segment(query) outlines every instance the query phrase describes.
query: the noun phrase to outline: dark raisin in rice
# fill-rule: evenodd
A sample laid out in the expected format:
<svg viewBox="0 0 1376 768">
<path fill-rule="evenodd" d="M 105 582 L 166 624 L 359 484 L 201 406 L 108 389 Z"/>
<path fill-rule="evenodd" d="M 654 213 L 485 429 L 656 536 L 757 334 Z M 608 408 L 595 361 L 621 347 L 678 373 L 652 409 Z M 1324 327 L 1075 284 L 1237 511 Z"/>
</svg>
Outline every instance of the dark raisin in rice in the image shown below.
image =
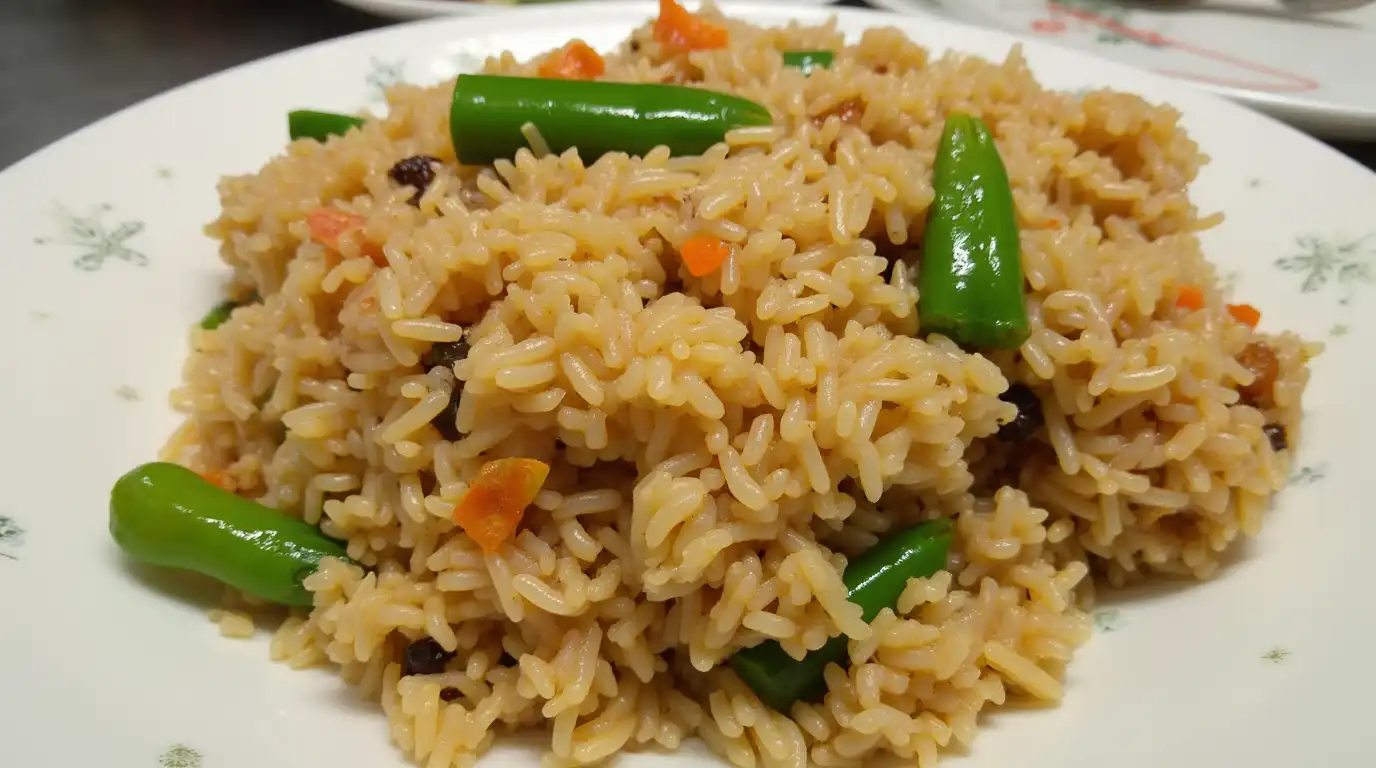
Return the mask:
<svg viewBox="0 0 1376 768">
<path fill-rule="evenodd" d="M 426 637 L 409 643 L 403 652 L 402 667 L 402 676 L 438 674 L 444 671 L 446 663 L 456 655 L 452 652 L 446 651 L 437 641 L 430 637 Z"/>
<path fill-rule="evenodd" d="M 442 701 L 447 702 L 451 702 L 457 699 L 462 695 L 460 689 L 453 687 L 445 687 L 441 689 L 439 696 Z"/>
<path fill-rule="evenodd" d="M 398 161 L 388 172 L 388 176 L 399 185 L 413 187 L 416 191 L 408 203 L 418 206 L 422 195 L 434 178 L 435 174 L 432 164 L 439 162 L 437 158 L 425 155 L 417 155 Z"/>
<path fill-rule="evenodd" d="M 1014 404 L 1018 410 L 1016 417 L 1000 427 L 997 436 L 1000 440 L 1011 442 L 1021 442 L 1033 437 L 1042 426 L 1044 421 L 1041 401 L 1029 387 L 1021 384 L 1014 384 L 1000 397 L 1004 401 Z"/>
<path fill-rule="evenodd" d="M 466 358 L 470 348 L 468 342 L 462 338 L 457 341 L 436 343 L 421 356 L 421 363 L 424 370 L 428 371 L 436 367 L 442 366 L 452 370 L 454 364 Z M 463 382 L 456 380 L 450 394 L 450 398 L 445 407 L 431 422 L 444 438 L 451 442 L 458 441 L 462 436 L 455 424 L 456 417 L 463 394 Z"/>
<path fill-rule="evenodd" d="M 1263 432 L 1268 439 L 1273 450 L 1276 451 L 1283 451 L 1288 449 L 1288 436 L 1284 425 L 1273 423 L 1263 426 Z"/>
<path fill-rule="evenodd" d="M 465 360 L 470 350 L 469 342 L 462 338 L 453 342 L 442 342 L 433 344 L 421 357 L 420 361 L 424 370 L 428 371 L 437 366 L 443 366 L 452 370 L 453 364 Z"/>
<path fill-rule="evenodd" d="M 451 391 L 449 400 L 443 409 L 431 422 L 445 440 L 452 442 L 457 442 L 463 437 L 456 424 L 457 412 L 461 403 L 463 391 L 463 383 L 456 381 Z"/>
</svg>

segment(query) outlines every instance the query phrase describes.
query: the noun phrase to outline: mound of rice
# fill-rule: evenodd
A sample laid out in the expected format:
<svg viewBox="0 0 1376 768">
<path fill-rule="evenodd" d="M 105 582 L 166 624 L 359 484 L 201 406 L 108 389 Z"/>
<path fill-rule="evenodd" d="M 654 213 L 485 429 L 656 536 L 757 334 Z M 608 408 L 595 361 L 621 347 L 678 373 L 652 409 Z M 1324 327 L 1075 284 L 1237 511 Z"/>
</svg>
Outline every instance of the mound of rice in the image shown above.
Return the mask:
<svg viewBox="0 0 1376 768">
<path fill-rule="evenodd" d="M 1040 88 L 1016 49 L 1000 64 L 954 54 L 935 59 L 894 29 L 873 29 L 849 47 L 833 26 L 766 29 L 727 19 L 730 48 L 670 57 L 642 27 L 608 61 L 606 80 L 691 83 L 768 104 L 776 126 L 736 131 L 702 157 L 541 156 L 526 150 L 489 168 L 457 166 L 447 127 L 451 84 L 392 88 L 388 116 L 328 142 L 297 141 L 257 173 L 222 181 L 222 215 L 211 227 L 241 291 L 264 297 L 215 331 L 198 331 L 175 404 L 190 415 L 163 457 L 222 476 L 238 492 L 319 524 L 368 570 L 331 560 L 308 581 L 316 607 L 283 623 L 271 655 L 296 667 L 328 662 L 383 707 L 394 742 L 423 766 L 471 766 L 504 730 L 549 728 L 548 766 L 593 764 L 624 750 L 672 749 L 694 734 L 737 766 L 862 766 L 886 752 L 931 768 L 944 747 L 972 742 L 981 710 L 1014 699 L 1059 700 L 1063 667 L 1092 631 L 1086 609 L 1095 577 L 1116 584 L 1154 573 L 1210 577 L 1230 543 L 1258 531 L 1269 497 L 1285 483 L 1290 452 L 1272 448 L 1263 427 L 1281 425 L 1295 446 L 1311 347 L 1292 335 L 1267 336 L 1233 320 L 1195 232 L 1218 221 L 1193 207 L 1186 189 L 1205 159 L 1169 107 L 1106 90 L 1077 97 Z M 994 129 L 1015 191 L 1034 334 L 1019 350 L 984 357 L 918 331 L 914 278 L 944 115 L 955 109 L 979 115 Z M 897 606 L 867 625 L 844 596 L 843 565 L 886 531 L 939 515 L 958 522 L 950 569 L 910 582 Z M 487 556 L 449 518 L 481 463 L 502 456 L 536 457 L 554 467 L 513 544 Z M 835 635 L 849 636 L 850 666 L 829 668 L 827 699 L 781 714 L 766 708 L 723 662 L 736 650 L 772 637 L 797 654 Z M 365 238 L 386 246 L 383 267 L 345 238 L 338 254 L 310 241 L 304 216 L 326 203 L 366 216 Z M 1015 382 L 1030 387 L 1042 402 L 1046 426 L 1017 448 L 994 437 L 1017 410 L 999 397 Z M 695 279 L 679 263 L 675 247 L 697 231 L 738 245 L 720 272 Z M 386 173 L 395 161 L 430 154 L 444 164 L 416 207 Z M 1258 341 L 1273 350 L 1279 369 L 1264 407 L 1240 395 L 1254 375 L 1235 358 Z M 442 674 L 400 676 L 406 644 L 427 635 L 456 654 Z M 835 65 L 807 76 L 780 66 L 777 50 L 837 49 Z M 454 367 L 423 370 L 421 354 L 466 332 L 472 352 Z M 461 385 L 457 443 L 430 424 Z M 487 72 L 532 75 L 540 62 L 488 60 Z M 1181 285 L 1203 290 L 1202 312 L 1175 306 Z M 230 635 L 251 632 L 242 611 L 217 614 Z"/>
</svg>

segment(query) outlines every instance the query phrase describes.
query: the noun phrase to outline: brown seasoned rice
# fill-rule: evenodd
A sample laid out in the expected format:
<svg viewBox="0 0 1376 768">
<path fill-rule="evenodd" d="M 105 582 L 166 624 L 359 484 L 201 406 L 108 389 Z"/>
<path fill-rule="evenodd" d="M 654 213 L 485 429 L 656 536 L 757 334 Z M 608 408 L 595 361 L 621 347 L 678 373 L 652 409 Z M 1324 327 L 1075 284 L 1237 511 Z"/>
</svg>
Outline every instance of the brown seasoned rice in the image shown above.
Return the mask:
<svg viewBox="0 0 1376 768">
<path fill-rule="evenodd" d="M 642 28 L 608 60 L 607 80 L 689 83 L 741 95 L 771 107 L 776 126 L 738 130 L 700 157 L 608 155 L 594 161 L 525 150 L 488 168 L 457 166 L 447 130 L 450 84 L 393 87 L 388 116 L 328 142 L 296 141 L 259 172 L 222 181 L 222 215 L 211 227 L 241 291 L 263 296 L 215 331 L 198 331 L 175 404 L 190 415 L 164 457 L 224 476 L 236 491 L 319 524 L 369 570 L 328 559 L 308 581 L 315 609 L 286 619 L 272 641 L 271 657 L 298 667 L 327 662 L 383 706 L 394 742 L 422 766 L 470 766 L 503 730 L 548 726 L 547 766 L 588 765 L 625 750 L 672 749 L 694 734 L 737 766 L 859 766 L 886 752 L 930 768 L 945 747 L 971 743 L 981 711 L 1015 697 L 1059 701 L 1063 666 L 1090 635 L 1091 572 L 1115 585 L 1152 573 L 1210 577 L 1230 543 L 1259 529 L 1268 498 L 1285 483 L 1290 453 L 1273 450 L 1262 428 L 1278 422 L 1296 445 L 1311 345 L 1233 322 L 1195 233 L 1220 219 L 1199 214 L 1186 192 L 1204 158 L 1170 107 L 1103 90 L 1079 97 L 1040 88 L 1016 48 L 1001 64 L 953 54 L 934 59 L 895 29 L 872 29 L 849 47 L 833 26 L 765 29 L 728 19 L 731 47 L 672 58 Z M 890 259 L 921 242 L 942 116 L 957 109 L 981 115 L 995 131 L 1015 191 L 1034 334 L 1019 350 L 982 356 L 918 332 L 910 261 L 885 274 Z M 958 539 L 949 570 L 911 581 L 898 604 L 867 625 L 847 598 L 840 570 L 883 532 L 936 515 L 955 518 Z M 513 544 L 487 556 L 449 518 L 483 461 L 504 455 L 538 458 L 553 468 Z M 773 637 L 798 654 L 840 633 L 850 638 L 850 667 L 828 669 L 826 701 L 772 712 L 722 662 L 736 650 Z M 308 240 L 304 215 L 329 203 L 364 216 L 366 239 L 386 246 L 380 267 L 344 237 L 337 255 Z M 1029 386 L 1042 400 L 1047 425 L 1017 451 L 992 437 L 1015 410 L 998 397 L 1014 382 Z M 737 245 L 719 273 L 696 279 L 677 263 L 676 246 L 701 231 Z M 1264 409 L 1238 398 L 1253 375 L 1234 358 L 1256 340 L 1276 351 L 1280 373 Z M 386 174 L 395 161 L 416 154 L 439 158 L 436 176 L 415 207 Z M 442 674 L 400 676 L 405 644 L 427 635 L 456 655 Z M 452 370 L 419 365 L 430 344 L 458 340 L 467 327 L 472 352 Z M 778 50 L 837 49 L 835 64 L 807 75 L 780 67 Z M 461 385 L 457 443 L 429 426 Z M 1172 296 L 1181 284 L 1204 291 L 1204 312 L 1179 311 Z M 252 631 L 244 609 L 214 614 L 226 635 Z M 864 105 L 855 123 L 814 117 L 854 98 Z M 488 72 L 533 75 L 539 61 L 489 60 Z"/>
</svg>

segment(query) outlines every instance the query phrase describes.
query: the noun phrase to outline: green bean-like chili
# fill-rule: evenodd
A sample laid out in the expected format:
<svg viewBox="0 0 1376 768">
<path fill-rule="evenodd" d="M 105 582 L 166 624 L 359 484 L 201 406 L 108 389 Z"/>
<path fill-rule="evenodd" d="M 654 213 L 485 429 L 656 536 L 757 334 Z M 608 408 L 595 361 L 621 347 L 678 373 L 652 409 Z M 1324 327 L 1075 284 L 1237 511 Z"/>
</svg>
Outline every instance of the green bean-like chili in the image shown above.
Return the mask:
<svg viewBox="0 0 1376 768">
<path fill-rule="evenodd" d="M 796 68 L 802 71 L 805 75 L 810 74 L 814 68 L 828 68 L 834 60 L 834 53 L 826 50 L 814 50 L 812 51 L 786 51 L 781 54 L 785 66 Z"/>
<path fill-rule="evenodd" d="M 843 576 L 849 600 L 861 607 L 864 621 L 872 621 L 883 607 L 893 608 L 910 578 L 930 576 L 945 567 L 952 534 L 951 521 L 937 518 L 888 536 L 850 562 Z M 800 660 L 794 659 L 774 640 L 736 652 L 729 663 L 739 676 L 768 706 L 785 713 L 799 700 L 814 700 L 825 693 L 824 671 L 829 663 L 846 663 L 847 641 L 846 637 L 835 637 Z"/>
<path fill-rule="evenodd" d="M 229 319 L 234 309 L 260 301 L 258 296 L 255 292 L 244 300 L 226 299 L 215 306 L 204 315 L 199 324 L 200 328 L 207 330 L 213 330 L 217 328 Z"/>
<path fill-rule="evenodd" d="M 960 113 L 948 116 L 934 165 L 934 201 L 930 207 L 919 273 L 919 316 L 923 331 L 941 333 L 961 344 L 976 348 L 1011 348 L 1020 345 L 1029 333 L 1016 213 L 1006 170 L 988 128 L 981 119 Z"/>
<path fill-rule="evenodd" d="M 289 135 L 292 140 L 307 138 L 323 141 L 332 136 L 345 134 L 351 129 L 362 125 L 365 121 L 362 117 L 312 110 L 297 110 L 288 113 L 288 123 Z"/>
<path fill-rule="evenodd" d="M 111 493 L 109 527 L 113 539 L 129 555 L 140 562 L 198 572 L 270 602 L 296 606 L 311 606 L 312 594 L 301 584 L 326 556 L 346 559 L 344 547 L 307 523 L 224 490 L 182 466 L 157 461 L 138 467 L 118 479 Z"/>
<path fill-rule="evenodd" d="M 696 155 L 722 140 L 729 129 L 770 124 L 768 109 L 740 97 L 684 86 L 460 74 L 456 82 L 451 105 L 450 135 L 460 163 L 483 164 L 511 156 L 529 142 L 522 128 L 532 124 L 550 150 L 558 154 L 574 146 L 588 164 L 609 151 L 643 156 L 658 145 L 666 145 L 674 155 Z"/>
</svg>

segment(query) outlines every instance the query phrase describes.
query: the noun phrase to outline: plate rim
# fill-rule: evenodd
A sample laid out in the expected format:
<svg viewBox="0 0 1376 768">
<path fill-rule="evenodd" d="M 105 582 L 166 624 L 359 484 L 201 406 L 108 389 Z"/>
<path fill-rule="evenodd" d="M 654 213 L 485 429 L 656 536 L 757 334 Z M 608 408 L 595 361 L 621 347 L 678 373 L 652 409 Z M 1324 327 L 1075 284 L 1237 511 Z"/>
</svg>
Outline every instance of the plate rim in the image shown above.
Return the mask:
<svg viewBox="0 0 1376 768">
<path fill-rule="evenodd" d="M 333 0 L 335 3 L 385 18 L 404 20 L 417 20 L 450 16 L 471 16 L 510 12 L 522 9 L 523 4 L 518 0 L 514 3 L 483 3 L 466 0 Z M 825 6 L 835 4 L 839 0 L 785 0 L 793 4 L 811 6 Z M 558 0 L 554 2 L 539 2 L 540 7 L 581 4 L 591 0 Z M 735 3 L 731 0 L 724 0 L 718 4 L 728 8 Z"/>
<path fill-rule="evenodd" d="M 1369 105 L 1343 105 L 1335 101 L 1320 100 L 1301 95 L 1288 95 L 1195 81 L 1161 74 L 1133 64 L 1045 38 L 1029 38 L 1044 44 L 1085 53 L 1095 58 L 1125 65 L 1142 72 L 1160 76 L 1248 106 L 1301 129 L 1335 139 L 1376 140 L 1376 99 Z M 864 0 L 877 7 L 895 13 L 944 17 L 949 20 L 1021 37 L 1028 37 L 1000 25 L 992 14 L 982 8 L 975 8 L 966 0 Z M 986 26 L 979 19 L 989 20 Z"/>
</svg>

